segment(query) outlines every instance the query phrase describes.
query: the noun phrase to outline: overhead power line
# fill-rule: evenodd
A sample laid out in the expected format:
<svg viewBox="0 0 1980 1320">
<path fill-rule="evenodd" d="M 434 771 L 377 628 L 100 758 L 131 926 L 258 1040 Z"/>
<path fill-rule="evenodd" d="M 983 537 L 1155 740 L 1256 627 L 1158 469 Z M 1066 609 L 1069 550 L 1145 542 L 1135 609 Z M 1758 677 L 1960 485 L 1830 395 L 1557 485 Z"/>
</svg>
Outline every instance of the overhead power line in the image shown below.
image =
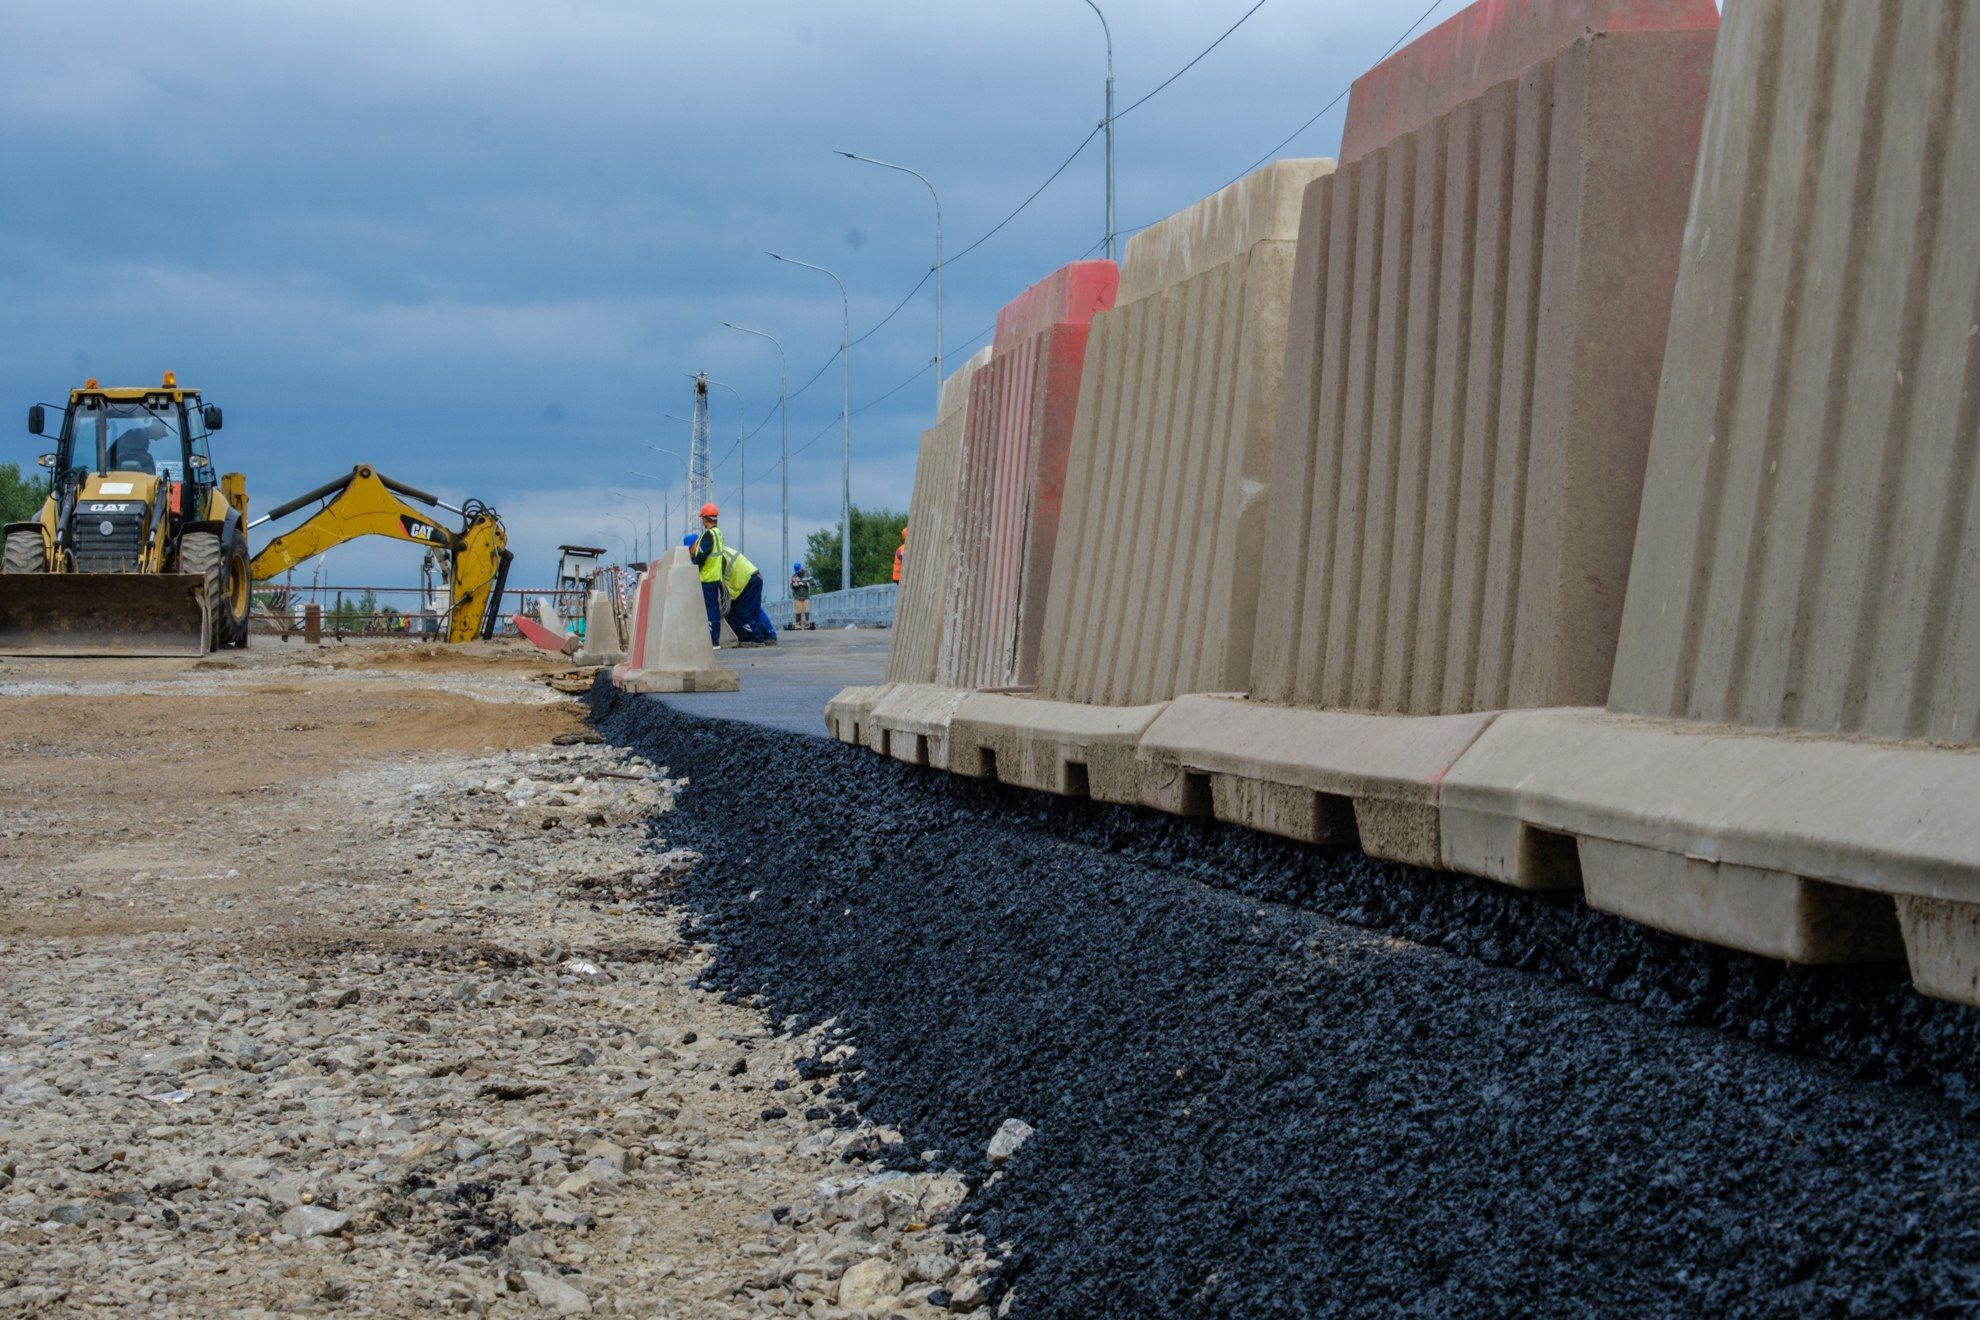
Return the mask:
<svg viewBox="0 0 1980 1320">
<path fill-rule="evenodd" d="M 1279 143 L 1225 184 L 1234 183 L 1262 165 L 1276 158 L 1279 152 L 1304 133 L 1349 95 L 1352 89 L 1352 81 L 1318 111 Z M 1385 60 L 1416 32 L 1429 17 L 1446 0 L 1433 0 L 1417 18 L 1383 53 L 1374 63 L 1378 64 Z"/>
<path fill-rule="evenodd" d="M 974 251 L 1027 210 L 1069 168 L 1104 129 L 1104 121 L 1096 126 L 1024 200 L 986 231 L 945 261 L 945 266 Z M 1113 116 L 1116 122 L 1160 94 L 1211 53 L 1256 14 L 1270 0 L 1259 0 L 1197 54 L 1143 95 Z M 1222 186 L 1227 187 L 1269 162 L 1345 99 L 1353 89 L 1351 82 L 1290 134 Z M 853 344 L 863 343 L 895 318 L 933 277 L 931 266 L 886 315 L 854 339 Z M 1377 60 L 1378 64 L 1399 49 L 1446 0 L 1433 0 Z M 801 396 L 826 375 L 841 353 L 836 348 L 812 376 L 785 397 L 787 402 Z M 878 397 L 853 409 L 855 416 L 880 403 L 925 374 L 933 366 L 931 362 Z M 791 452 L 794 457 L 840 424 L 837 413 L 823 430 Z M 774 405 L 744 438 L 752 438 L 778 416 Z M 958 348 L 967 348 L 992 332 L 994 325 L 965 340 Z M 1121 235 L 1136 233 L 1156 222 L 1152 221 L 1118 230 Z M 1106 245 L 1104 237 L 1081 256 L 1083 260 Z M 772 468 L 753 480 L 762 480 L 776 469 Z"/>
<path fill-rule="evenodd" d="M 1191 69 L 1261 9 L 1268 0 L 1259 0 L 1219 36 L 1189 61 L 1150 91 L 1124 109 L 1117 112 L 1114 117 L 1116 122 L 1150 100 Z"/>
</svg>

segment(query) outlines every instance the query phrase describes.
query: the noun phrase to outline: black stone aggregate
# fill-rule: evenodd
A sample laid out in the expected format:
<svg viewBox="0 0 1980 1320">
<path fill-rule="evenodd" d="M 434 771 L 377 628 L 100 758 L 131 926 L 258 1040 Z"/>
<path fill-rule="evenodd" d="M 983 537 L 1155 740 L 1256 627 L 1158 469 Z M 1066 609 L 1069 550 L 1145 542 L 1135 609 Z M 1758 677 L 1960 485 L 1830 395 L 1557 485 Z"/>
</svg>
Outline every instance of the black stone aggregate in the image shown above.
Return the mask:
<svg viewBox="0 0 1980 1320">
<path fill-rule="evenodd" d="M 1029 1315 L 1690 1312 L 1980 1316 L 1980 1012 L 1920 999 L 1894 973 L 1802 971 L 1658 935 L 1568 901 L 1277 841 L 1245 831 L 963 781 L 823 740 L 682 714 L 600 690 L 593 713 L 604 733 L 692 777 L 676 812 L 657 823 L 669 842 L 704 854 L 682 889 L 693 934 L 715 946 L 710 985 L 811 1025 L 835 1017 L 858 1048 L 859 1071 L 825 1079 L 869 1118 L 905 1132 L 907 1151 L 936 1149 L 978 1182 L 964 1213 L 1005 1254 L 1002 1281 Z M 999 1177 L 983 1161 L 988 1137 L 1011 1116 L 1038 1129 Z"/>
</svg>

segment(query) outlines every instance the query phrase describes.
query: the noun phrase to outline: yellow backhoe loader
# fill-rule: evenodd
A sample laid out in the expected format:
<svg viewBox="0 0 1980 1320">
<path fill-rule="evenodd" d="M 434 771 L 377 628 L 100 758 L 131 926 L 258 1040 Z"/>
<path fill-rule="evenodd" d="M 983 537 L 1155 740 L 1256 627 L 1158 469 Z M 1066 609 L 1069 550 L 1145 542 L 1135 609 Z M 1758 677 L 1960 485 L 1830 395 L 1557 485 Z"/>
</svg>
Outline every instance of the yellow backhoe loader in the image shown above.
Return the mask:
<svg viewBox="0 0 1980 1320">
<path fill-rule="evenodd" d="M 506 545 L 506 531 L 495 510 L 473 499 L 458 507 L 384 475 L 367 465 L 358 465 L 351 473 L 281 505 L 249 524 L 250 529 L 284 517 L 315 501 L 324 502 L 309 518 L 268 543 L 250 562 L 251 575 L 258 582 L 269 580 L 343 542 L 369 535 L 392 537 L 438 551 L 450 597 L 445 639 L 453 643 L 492 636 L 512 557 Z M 463 520 L 458 532 L 442 526 L 406 500 L 455 514 Z"/>
<path fill-rule="evenodd" d="M 52 491 L 34 519 L 4 526 L 4 556 L 0 558 L 0 655 L 201 655 L 211 648 L 247 645 L 250 602 L 244 476 L 214 472 L 208 438 L 222 428 L 222 411 L 166 372 L 159 387 L 103 388 L 93 379 L 71 392 L 57 419 L 39 403 L 29 410 L 29 430 L 56 443 L 39 461 L 51 474 Z"/>
</svg>

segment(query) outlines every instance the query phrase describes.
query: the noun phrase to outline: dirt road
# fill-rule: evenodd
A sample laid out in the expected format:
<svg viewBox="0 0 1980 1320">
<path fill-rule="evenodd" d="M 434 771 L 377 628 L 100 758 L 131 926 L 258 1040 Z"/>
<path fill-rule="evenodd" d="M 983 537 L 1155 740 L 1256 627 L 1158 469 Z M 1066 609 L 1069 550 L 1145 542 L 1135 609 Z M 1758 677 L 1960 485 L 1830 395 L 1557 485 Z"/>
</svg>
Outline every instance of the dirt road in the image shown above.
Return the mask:
<svg viewBox="0 0 1980 1320">
<path fill-rule="evenodd" d="M 963 1187 L 936 1164 L 905 1174 L 868 1161 L 898 1136 L 862 1125 L 831 1094 L 850 1053 L 825 1031 L 785 1036 L 753 1008 L 696 989 L 706 952 L 683 943 L 667 894 L 693 860 L 659 838 L 684 772 L 588 742 L 578 705 L 546 683 L 540 656 L 502 646 L 305 648 L 297 644 L 189 662 L 0 661 L 0 953 L 7 1036 L 0 1044 L 0 1307 L 252 1314 L 312 1307 L 344 1313 L 930 1314 L 973 1307 L 987 1263 L 976 1242 L 943 1226 Z"/>
</svg>

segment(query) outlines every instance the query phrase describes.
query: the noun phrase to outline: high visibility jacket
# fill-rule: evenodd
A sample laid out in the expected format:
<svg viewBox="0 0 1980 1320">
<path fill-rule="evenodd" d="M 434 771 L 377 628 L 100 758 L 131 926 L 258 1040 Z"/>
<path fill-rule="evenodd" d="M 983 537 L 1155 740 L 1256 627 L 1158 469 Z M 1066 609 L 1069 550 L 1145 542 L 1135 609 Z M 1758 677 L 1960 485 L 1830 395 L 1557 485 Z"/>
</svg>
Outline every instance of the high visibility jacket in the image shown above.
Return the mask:
<svg viewBox="0 0 1980 1320">
<path fill-rule="evenodd" d="M 902 580 L 902 576 L 906 547 L 904 543 L 896 549 L 893 562 L 892 580 L 897 584 Z"/>
<path fill-rule="evenodd" d="M 691 552 L 691 559 L 699 568 L 700 581 L 704 583 L 717 583 L 722 581 L 724 576 L 724 555 L 725 547 L 721 531 L 718 527 L 705 529 Z"/>
<path fill-rule="evenodd" d="M 751 579 L 759 571 L 740 551 L 725 549 L 723 555 L 727 568 L 725 582 L 729 594 L 732 598 L 740 595 Z"/>
</svg>

